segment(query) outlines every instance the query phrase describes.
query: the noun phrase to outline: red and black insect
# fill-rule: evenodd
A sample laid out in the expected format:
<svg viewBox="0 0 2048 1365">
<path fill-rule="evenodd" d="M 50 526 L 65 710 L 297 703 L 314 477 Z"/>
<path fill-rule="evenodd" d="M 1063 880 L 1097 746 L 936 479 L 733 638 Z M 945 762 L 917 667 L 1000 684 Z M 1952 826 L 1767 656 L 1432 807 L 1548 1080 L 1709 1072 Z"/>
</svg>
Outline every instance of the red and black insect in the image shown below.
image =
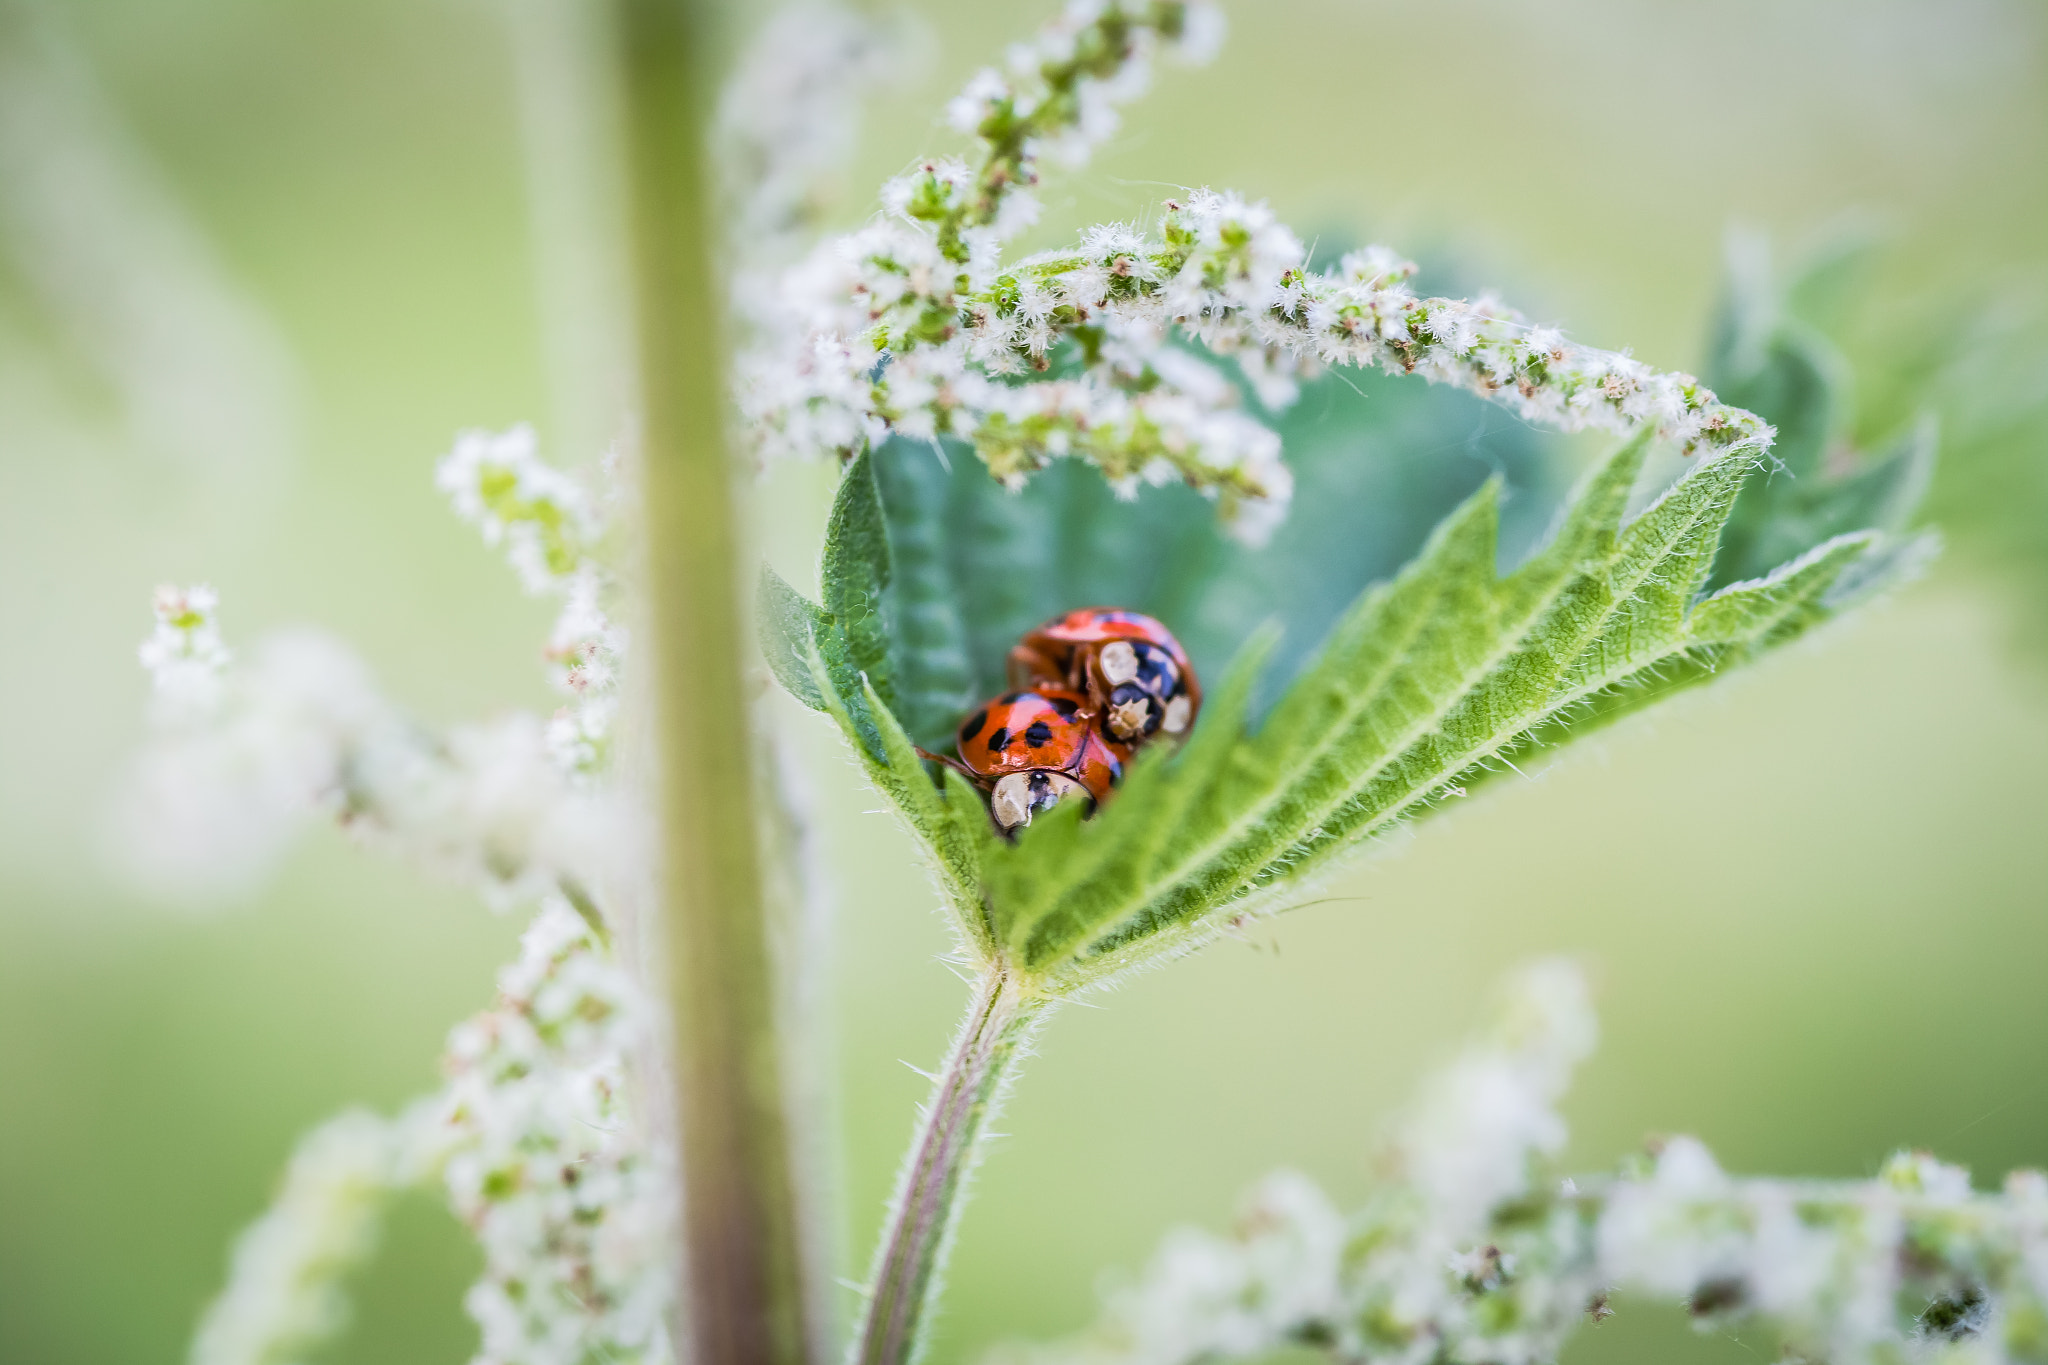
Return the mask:
<svg viewBox="0 0 2048 1365">
<path fill-rule="evenodd" d="M 1097 732 L 1095 715 L 1084 695 L 1058 688 L 1044 687 L 1007 693 L 987 703 L 964 722 L 957 732 L 960 766 L 990 793 L 991 810 L 999 826 L 1007 831 L 1029 823 L 1032 814 L 1076 793 L 1095 803 L 1105 800 L 1121 777 L 1128 754 Z"/>
<path fill-rule="evenodd" d="M 1179 737 L 1193 725 L 1201 700 L 1200 686 L 1186 654 L 1171 632 L 1153 617 L 1116 608 L 1082 608 L 1061 616 L 1026 634 L 1008 657 L 1012 686 L 1056 685 L 1084 695 L 1097 715 L 1104 737 L 1116 744 L 1135 747 L 1161 733 Z"/>
</svg>

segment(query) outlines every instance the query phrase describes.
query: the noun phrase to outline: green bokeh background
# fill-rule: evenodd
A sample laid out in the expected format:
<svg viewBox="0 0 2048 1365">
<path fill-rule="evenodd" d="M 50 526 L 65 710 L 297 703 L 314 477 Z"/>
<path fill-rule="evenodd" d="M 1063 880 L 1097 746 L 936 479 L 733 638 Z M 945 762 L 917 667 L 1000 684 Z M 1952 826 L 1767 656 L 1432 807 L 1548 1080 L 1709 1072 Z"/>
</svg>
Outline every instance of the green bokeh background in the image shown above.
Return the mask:
<svg viewBox="0 0 2048 1365">
<path fill-rule="evenodd" d="M 546 417 L 546 388 L 507 39 L 491 0 L 77 0 L 49 8 L 138 147 L 281 338 L 300 380 L 297 432 L 262 468 L 203 474 L 156 451 L 18 256 L 0 258 L 0 690 L 0 1361 L 30 1365 L 172 1361 L 301 1128 L 348 1102 L 390 1106 L 431 1085 L 445 1028 L 486 1001 L 518 925 L 320 832 L 254 894 L 232 904 L 169 910 L 121 889 L 101 816 L 143 708 L 133 651 L 157 580 L 212 580 L 234 639 L 313 621 L 357 643 L 398 698 L 434 721 L 548 702 L 535 664 L 546 615 L 439 506 L 428 471 L 456 428 Z M 2040 455 L 2017 484 L 1960 470 L 1943 486 L 1958 545 L 1929 580 L 1806 645 L 1484 795 L 1333 881 L 1320 902 L 1057 1020 L 1002 1125 L 954 1263 L 937 1361 L 1081 1324 L 1105 1269 L 1136 1266 L 1167 1224 L 1222 1221 L 1248 1181 L 1285 1163 L 1355 1201 L 1373 1134 L 1420 1074 L 1449 1053 L 1503 970 L 1536 952 L 1578 952 L 1596 975 L 1607 1041 L 1570 1103 L 1574 1162 L 1605 1164 L 1655 1130 L 1699 1133 L 1736 1169 L 1862 1175 L 1897 1144 L 1927 1144 L 1986 1176 L 2047 1159 L 2048 675 L 2020 643 L 2042 624 L 2024 572 L 2048 533 L 2022 499 Z M 1892 300 L 1976 289 L 2048 266 L 2048 14 L 2015 0 L 1744 0 L 1706 5 L 1468 0 L 1425 7 L 1301 2 L 1236 6 L 1226 55 L 1206 74 L 1167 73 L 1093 171 L 1047 185 L 1047 231 L 1140 210 L 1181 183 L 1234 186 L 1302 224 L 1448 248 L 1529 311 L 1663 365 L 1696 365 L 1730 221 L 1795 241 L 1851 207 L 1875 212 L 1896 234 L 1879 289 Z M 844 1274 L 858 1276 L 921 1088 L 961 999 L 923 875 L 813 718 L 789 712 L 810 734 L 839 888 L 832 980 Z M 473 1348 L 456 1300 L 474 1262 L 457 1229 L 425 1197 L 402 1206 L 333 1361 L 451 1362 Z M 933 39 L 925 74 L 879 103 L 846 183 L 861 187 L 952 140 L 931 115 L 960 76 L 1050 9 L 923 5 Z M 1574 1352 L 1584 1362 L 1745 1352 L 1685 1335 L 1668 1307 L 1629 1305 Z M 816 534 L 825 480 L 796 470 L 769 485 L 768 543 L 784 559 Z M 2003 539 L 1972 535 L 1997 510 Z"/>
</svg>

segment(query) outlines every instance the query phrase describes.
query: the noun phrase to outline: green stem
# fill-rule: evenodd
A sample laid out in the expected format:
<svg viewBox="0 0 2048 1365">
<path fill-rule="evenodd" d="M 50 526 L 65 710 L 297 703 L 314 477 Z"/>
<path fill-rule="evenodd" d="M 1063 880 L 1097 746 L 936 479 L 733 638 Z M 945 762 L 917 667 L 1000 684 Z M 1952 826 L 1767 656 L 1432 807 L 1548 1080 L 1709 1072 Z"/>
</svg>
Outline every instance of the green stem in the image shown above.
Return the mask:
<svg viewBox="0 0 2048 1365">
<path fill-rule="evenodd" d="M 744 684 L 737 529 L 726 431 L 725 358 L 702 109 L 709 80 L 707 4 L 685 0 L 617 0 L 638 351 L 650 612 L 659 750 L 662 880 L 683 1199 L 679 1340 L 685 1358 L 703 1365 L 801 1365 L 805 1357 L 798 1230 L 779 1060 Z"/>
<path fill-rule="evenodd" d="M 927 1314 L 962 1206 L 966 1181 L 977 1156 L 986 1123 L 995 1110 L 1021 1048 L 1044 1014 L 1045 1001 L 1025 998 L 1005 969 L 990 968 L 978 979 L 974 999 L 929 1101 L 893 1199 L 873 1270 L 864 1318 L 853 1361 L 860 1365 L 905 1365 L 921 1351 Z"/>
</svg>

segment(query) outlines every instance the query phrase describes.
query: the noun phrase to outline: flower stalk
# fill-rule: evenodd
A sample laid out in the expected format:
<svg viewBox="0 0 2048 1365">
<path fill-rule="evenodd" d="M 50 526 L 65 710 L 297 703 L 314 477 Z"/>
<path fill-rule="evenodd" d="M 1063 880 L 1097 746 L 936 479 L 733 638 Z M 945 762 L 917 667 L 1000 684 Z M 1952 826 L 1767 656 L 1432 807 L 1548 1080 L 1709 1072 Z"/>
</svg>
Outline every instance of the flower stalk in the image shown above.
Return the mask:
<svg viewBox="0 0 2048 1365">
<path fill-rule="evenodd" d="M 739 539 L 725 429 L 725 346 L 710 213 L 713 197 L 704 142 L 709 6 L 699 0 L 617 0 L 620 87 L 623 94 L 633 291 L 637 324 L 652 664 L 656 680 L 662 882 L 683 1199 L 679 1340 L 686 1358 L 708 1365 L 795 1365 L 805 1359 L 798 1225 L 782 1086 L 752 777 L 752 749 L 740 662 L 744 653 L 737 561 Z"/>
<path fill-rule="evenodd" d="M 927 1316 L 988 1120 L 999 1106 L 1014 1065 L 1047 1009 L 1047 1000 L 1021 988 L 1016 976 L 1001 966 L 989 966 L 979 976 L 971 1004 L 942 1071 L 938 1075 L 891 1202 L 871 1278 L 859 1337 L 851 1359 L 859 1365 L 904 1365 L 921 1353 Z"/>
</svg>

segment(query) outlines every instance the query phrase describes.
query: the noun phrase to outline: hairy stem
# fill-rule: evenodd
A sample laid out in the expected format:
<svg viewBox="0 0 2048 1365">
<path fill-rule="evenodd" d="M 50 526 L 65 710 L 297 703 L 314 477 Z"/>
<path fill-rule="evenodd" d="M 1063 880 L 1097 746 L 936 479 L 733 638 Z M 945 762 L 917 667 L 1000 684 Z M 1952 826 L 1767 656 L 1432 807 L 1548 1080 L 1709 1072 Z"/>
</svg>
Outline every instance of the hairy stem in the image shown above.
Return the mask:
<svg viewBox="0 0 2048 1365">
<path fill-rule="evenodd" d="M 872 1274 L 868 1299 L 854 1360 L 860 1365 L 904 1365 L 920 1351 L 929 1301 L 935 1292 L 985 1125 L 999 1103 L 1012 1066 L 1046 1008 L 1042 1000 L 1025 998 L 1006 969 L 991 967 L 978 979 L 973 1001 L 928 1104 L 894 1196 Z"/>
<path fill-rule="evenodd" d="M 683 1278 L 678 1303 L 684 1357 L 701 1365 L 799 1365 L 805 1358 L 799 1248 L 754 804 L 752 754 L 743 681 L 736 520 L 725 436 L 724 347 L 703 142 L 708 6 L 703 0 L 617 0 L 639 367 L 653 666 L 656 670 L 664 918 L 674 1025 L 673 1056 L 683 1192 Z"/>
</svg>

